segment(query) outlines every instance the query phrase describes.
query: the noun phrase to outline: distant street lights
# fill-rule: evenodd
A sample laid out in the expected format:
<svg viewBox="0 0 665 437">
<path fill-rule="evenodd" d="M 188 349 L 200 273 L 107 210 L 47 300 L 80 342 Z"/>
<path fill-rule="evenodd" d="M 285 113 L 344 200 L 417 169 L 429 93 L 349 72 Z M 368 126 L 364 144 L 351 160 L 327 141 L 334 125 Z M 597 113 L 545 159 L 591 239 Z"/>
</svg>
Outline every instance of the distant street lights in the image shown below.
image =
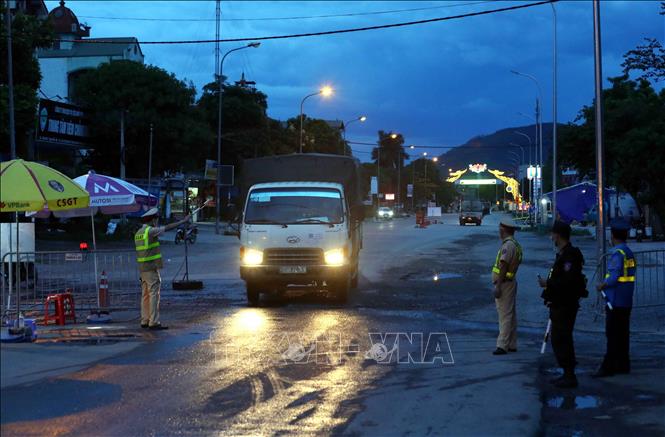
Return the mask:
<svg viewBox="0 0 665 437">
<path fill-rule="evenodd" d="M 221 147 L 222 125 L 222 110 L 223 88 L 223 64 L 225 59 L 230 53 L 247 48 L 257 48 L 260 46 L 260 42 L 253 42 L 246 45 L 232 49 L 226 52 L 220 61 L 218 81 L 218 118 L 217 141 L 217 156 L 216 189 L 216 210 L 215 233 L 220 234 L 220 222 L 221 202 L 220 198 L 221 192 L 220 188 L 221 182 Z"/>
<path fill-rule="evenodd" d="M 365 122 L 367 118 L 367 117 L 363 115 L 348 121 L 343 125 L 343 136 L 344 146 L 343 155 L 346 155 L 346 129 L 348 125 L 356 121 Z"/>
<path fill-rule="evenodd" d="M 299 153 L 303 153 L 303 108 L 305 100 L 309 98 L 317 95 L 321 95 L 324 97 L 328 97 L 332 95 L 333 89 L 329 86 L 324 86 L 318 91 L 314 93 L 307 95 L 302 99 L 300 107 L 300 134 Z"/>
<path fill-rule="evenodd" d="M 536 113 L 536 123 L 538 127 L 539 133 L 539 159 L 537 160 L 540 167 L 542 168 L 543 160 L 542 117 L 542 94 L 541 87 L 538 81 L 534 76 L 524 73 L 519 72 L 511 69 L 511 73 L 528 78 L 534 82 L 536 86 L 538 91 Z M 542 180 L 537 178 L 537 198 L 539 199 L 542 194 Z"/>
<path fill-rule="evenodd" d="M 532 141 L 530 136 L 524 133 L 518 131 L 514 131 L 514 133 L 522 136 L 526 137 L 529 142 L 529 163 L 531 166 L 532 162 L 532 157 L 531 153 L 532 149 Z"/>
</svg>

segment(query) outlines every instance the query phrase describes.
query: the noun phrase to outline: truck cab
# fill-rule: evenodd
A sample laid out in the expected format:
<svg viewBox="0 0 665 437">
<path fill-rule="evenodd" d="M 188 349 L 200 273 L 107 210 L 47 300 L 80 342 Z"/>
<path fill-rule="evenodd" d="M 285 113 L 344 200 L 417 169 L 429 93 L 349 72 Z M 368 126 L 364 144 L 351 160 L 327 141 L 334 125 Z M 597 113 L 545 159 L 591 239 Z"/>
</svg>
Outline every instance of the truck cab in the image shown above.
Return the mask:
<svg viewBox="0 0 665 437">
<path fill-rule="evenodd" d="M 349 200 L 343 184 L 332 182 L 302 181 L 260 183 L 252 185 L 247 192 L 240 228 L 240 274 L 246 285 L 248 303 L 253 306 L 258 304 L 261 293 L 282 292 L 290 288 L 304 287 L 311 290 L 325 290 L 334 295 L 339 302 L 345 302 L 350 289 L 357 286 L 358 276 L 358 260 L 362 237 L 362 223 Z"/>
</svg>

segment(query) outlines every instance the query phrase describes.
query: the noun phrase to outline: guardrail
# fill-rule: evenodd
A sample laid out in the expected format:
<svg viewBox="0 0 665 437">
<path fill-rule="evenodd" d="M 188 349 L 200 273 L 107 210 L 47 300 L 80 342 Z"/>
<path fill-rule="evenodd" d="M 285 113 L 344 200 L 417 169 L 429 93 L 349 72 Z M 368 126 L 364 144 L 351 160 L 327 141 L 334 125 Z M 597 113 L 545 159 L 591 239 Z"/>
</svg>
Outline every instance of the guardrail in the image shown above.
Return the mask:
<svg viewBox="0 0 665 437">
<path fill-rule="evenodd" d="M 633 299 L 633 308 L 665 307 L 665 250 L 652 250 L 633 252 L 636 263 L 636 272 L 635 287 Z M 601 280 L 606 267 L 608 258 L 612 253 L 607 253 L 602 256 L 588 285 L 590 293 L 595 293 L 595 284 Z M 605 304 L 605 300 L 601 297 L 600 293 L 597 293 L 597 299 L 595 305 L 595 309 L 598 314 L 604 312 Z"/>
<path fill-rule="evenodd" d="M 73 294 L 77 310 L 90 310 L 98 308 L 98 291 L 102 273 L 105 273 L 108 281 L 108 309 L 140 308 L 141 289 L 135 251 L 129 250 L 99 250 L 97 251 L 61 251 L 8 253 L 4 255 L 0 266 L 2 298 L 2 314 L 16 313 L 16 302 L 20 303 L 21 310 L 37 310 L 41 312 L 46 298 L 50 294 L 62 292 L 69 288 Z M 16 260 L 19 260 L 19 278 L 16 277 Z"/>
</svg>

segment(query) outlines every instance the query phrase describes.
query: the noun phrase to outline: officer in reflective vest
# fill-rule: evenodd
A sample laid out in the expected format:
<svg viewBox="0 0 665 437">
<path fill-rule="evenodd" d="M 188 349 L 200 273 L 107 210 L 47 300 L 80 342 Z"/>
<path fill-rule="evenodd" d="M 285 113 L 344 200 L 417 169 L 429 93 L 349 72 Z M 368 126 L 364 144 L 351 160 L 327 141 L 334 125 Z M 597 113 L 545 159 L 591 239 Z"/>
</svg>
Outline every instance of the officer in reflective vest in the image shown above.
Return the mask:
<svg viewBox="0 0 665 437">
<path fill-rule="evenodd" d="M 613 249 L 608 261 L 608 272 L 603 282 L 599 283 L 596 288 L 599 292 L 604 291 L 607 301 L 611 304 L 612 310 L 606 305 L 606 327 L 607 349 L 603 362 L 593 377 L 608 377 L 617 374 L 625 374 L 630 373 L 629 342 L 630 316 L 632 305 L 636 272 L 636 263 L 633 253 L 626 243 L 630 226 L 628 222 L 620 218 L 611 223 L 611 234 Z"/>
<path fill-rule="evenodd" d="M 522 248 L 513 236 L 518 226 L 509 221 L 505 220 L 499 224 L 499 232 L 502 244 L 497 254 L 492 271 L 492 280 L 494 287 L 494 295 L 499 321 L 499 334 L 493 355 L 504 355 L 508 352 L 517 352 L 517 346 L 516 294 L 517 290 L 516 274 L 522 259 Z"/>
<path fill-rule="evenodd" d="M 161 251 L 158 237 L 165 232 L 175 228 L 189 221 L 190 217 L 188 214 L 183 220 L 164 226 L 158 227 L 159 212 L 157 208 L 152 208 L 142 216 L 143 225 L 136 233 L 134 237 L 141 282 L 142 292 L 141 317 L 141 327 L 156 330 L 168 329 L 168 327 L 161 324 L 159 320 L 159 309 L 161 278 L 158 270 L 163 267 Z"/>
</svg>

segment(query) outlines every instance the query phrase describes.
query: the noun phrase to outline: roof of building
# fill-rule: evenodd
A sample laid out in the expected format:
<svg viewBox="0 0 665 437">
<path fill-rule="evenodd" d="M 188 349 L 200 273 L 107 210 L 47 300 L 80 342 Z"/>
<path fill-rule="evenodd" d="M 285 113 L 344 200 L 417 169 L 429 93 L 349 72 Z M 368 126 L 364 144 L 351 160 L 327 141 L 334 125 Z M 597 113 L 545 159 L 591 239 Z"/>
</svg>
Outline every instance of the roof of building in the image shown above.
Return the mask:
<svg viewBox="0 0 665 437">
<path fill-rule="evenodd" d="M 99 41 L 99 43 L 91 42 L 73 42 L 72 49 L 42 49 L 38 51 L 38 58 L 57 58 L 80 57 L 109 56 L 123 56 L 126 50 L 135 47 L 139 53 L 143 56 L 139 42 L 136 37 L 120 37 L 116 38 L 99 38 L 89 39 L 85 41 Z"/>
<path fill-rule="evenodd" d="M 90 27 L 79 23 L 78 19 L 71 9 L 67 8 L 64 0 L 60 0 L 60 5 L 52 10 L 48 15 L 48 17 L 52 24 L 55 34 L 73 34 L 79 37 L 85 37 L 89 36 Z"/>
</svg>

